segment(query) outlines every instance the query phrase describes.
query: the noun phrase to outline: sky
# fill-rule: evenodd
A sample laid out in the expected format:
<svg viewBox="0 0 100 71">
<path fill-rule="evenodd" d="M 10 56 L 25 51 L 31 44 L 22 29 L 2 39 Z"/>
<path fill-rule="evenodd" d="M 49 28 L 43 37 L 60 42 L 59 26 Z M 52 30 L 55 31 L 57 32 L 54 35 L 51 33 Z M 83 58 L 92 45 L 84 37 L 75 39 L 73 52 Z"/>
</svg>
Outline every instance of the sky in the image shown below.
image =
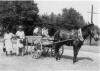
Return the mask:
<svg viewBox="0 0 100 71">
<path fill-rule="evenodd" d="M 92 4 L 93 4 L 94 13 L 98 13 L 97 14 L 93 14 L 93 20 L 94 24 L 98 26 L 100 29 L 100 19 L 99 21 L 100 17 L 100 0 L 83 0 L 85 1 L 81 0 L 35 0 L 35 4 L 36 2 L 39 9 L 39 13 L 40 15 L 45 14 L 50 14 L 52 12 L 56 13 L 54 14 L 62 13 L 62 9 L 65 8 L 70 9 L 68 8 L 73 8 L 79 12 L 84 18 L 87 23 L 89 21 L 90 23 L 91 19 L 91 13 L 87 13 L 92 11 L 91 10 Z"/>
</svg>

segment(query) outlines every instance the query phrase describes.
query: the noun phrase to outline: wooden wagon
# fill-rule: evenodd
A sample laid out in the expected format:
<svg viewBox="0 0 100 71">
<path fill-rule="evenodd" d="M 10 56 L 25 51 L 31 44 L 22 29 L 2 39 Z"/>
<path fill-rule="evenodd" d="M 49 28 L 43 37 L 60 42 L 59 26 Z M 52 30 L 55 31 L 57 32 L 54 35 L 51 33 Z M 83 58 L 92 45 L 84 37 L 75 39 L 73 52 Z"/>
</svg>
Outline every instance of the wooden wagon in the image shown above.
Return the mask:
<svg viewBox="0 0 100 71">
<path fill-rule="evenodd" d="M 26 45 L 27 46 L 26 49 L 27 51 L 25 51 L 29 53 L 30 52 L 33 58 L 34 57 L 34 58 L 39 58 L 39 56 L 42 55 L 40 54 L 41 52 L 37 52 L 42 50 L 42 44 L 41 43 L 42 36 L 26 36 Z M 29 49 L 29 47 L 31 48 Z M 38 47 L 39 47 L 39 48 Z M 30 51 L 29 51 L 30 50 Z"/>
<path fill-rule="evenodd" d="M 27 43 L 26 41 L 27 46 L 27 50 L 29 45 L 30 45 L 31 49 L 30 50 L 32 51 L 30 51 L 33 58 L 39 58 L 43 53 L 47 54 L 51 55 L 50 56 L 55 54 L 55 43 L 53 41 L 54 39 L 50 37 L 34 36 L 26 36 L 26 39 Z M 61 56 L 63 53 L 64 49 L 62 46 L 60 50 L 59 51 Z"/>
</svg>

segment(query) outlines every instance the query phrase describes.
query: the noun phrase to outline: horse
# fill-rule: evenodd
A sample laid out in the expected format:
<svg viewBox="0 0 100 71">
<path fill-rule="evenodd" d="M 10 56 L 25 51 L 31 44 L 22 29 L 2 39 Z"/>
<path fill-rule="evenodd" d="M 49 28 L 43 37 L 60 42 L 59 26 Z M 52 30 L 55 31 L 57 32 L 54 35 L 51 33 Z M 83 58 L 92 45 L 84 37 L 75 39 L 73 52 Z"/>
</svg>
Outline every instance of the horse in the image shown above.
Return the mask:
<svg viewBox="0 0 100 71">
<path fill-rule="evenodd" d="M 55 54 L 56 60 L 60 60 L 61 56 L 60 57 L 59 51 L 60 47 L 64 45 L 71 46 L 73 46 L 73 55 L 74 53 L 73 60 L 73 64 L 78 61 L 77 58 L 78 53 L 80 49 L 83 44 L 85 39 L 87 39 L 90 35 L 93 39 L 94 37 L 94 39 L 96 42 L 98 38 L 96 34 L 93 30 L 94 30 L 94 24 L 91 24 L 87 25 L 83 26 L 85 27 L 81 27 L 81 29 L 83 40 L 82 40 L 77 36 L 75 36 L 76 35 L 78 34 L 76 34 L 77 32 L 73 33 L 75 34 L 71 34 L 74 35 L 74 36 L 73 35 L 70 41 L 67 34 L 66 36 L 66 34 L 69 32 L 64 31 L 63 33 L 62 30 L 55 31 L 57 32 L 54 34 L 54 42 L 58 42 L 59 42 L 58 44 L 56 43 L 55 46 Z M 64 42 L 60 42 L 58 41 L 62 41 Z M 69 36 L 71 36 L 70 34 Z M 65 32 L 66 32 L 66 33 L 65 34 Z M 96 36 L 95 37 L 95 35 L 96 35 Z"/>
</svg>

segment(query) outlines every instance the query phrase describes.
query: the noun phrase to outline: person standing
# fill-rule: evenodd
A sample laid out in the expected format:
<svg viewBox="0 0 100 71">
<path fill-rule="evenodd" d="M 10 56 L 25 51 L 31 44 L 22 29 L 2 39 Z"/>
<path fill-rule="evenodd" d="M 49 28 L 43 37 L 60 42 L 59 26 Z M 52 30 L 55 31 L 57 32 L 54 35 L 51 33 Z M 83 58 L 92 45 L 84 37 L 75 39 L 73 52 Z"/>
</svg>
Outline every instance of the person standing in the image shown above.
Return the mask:
<svg viewBox="0 0 100 71">
<path fill-rule="evenodd" d="M 4 35 L 4 40 L 6 51 L 6 55 L 11 54 L 12 54 L 12 48 L 13 50 L 12 41 L 13 34 L 9 32 L 9 30 L 7 30 L 7 31 Z"/>
<path fill-rule="evenodd" d="M 22 25 L 21 27 L 20 25 L 17 32 L 16 31 L 17 41 L 17 55 L 22 55 L 23 57 L 23 46 L 24 48 L 23 43 L 24 38 L 25 40 L 25 35 L 23 29 Z"/>
</svg>

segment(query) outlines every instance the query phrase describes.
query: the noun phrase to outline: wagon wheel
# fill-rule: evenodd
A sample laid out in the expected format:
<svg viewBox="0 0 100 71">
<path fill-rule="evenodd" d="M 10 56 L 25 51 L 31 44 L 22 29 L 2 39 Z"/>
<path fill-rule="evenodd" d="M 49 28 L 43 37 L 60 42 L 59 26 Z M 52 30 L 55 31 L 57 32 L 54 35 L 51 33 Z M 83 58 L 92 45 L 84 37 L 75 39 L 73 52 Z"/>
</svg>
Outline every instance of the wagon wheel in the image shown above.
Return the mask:
<svg viewBox="0 0 100 71">
<path fill-rule="evenodd" d="M 42 54 L 45 55 L 51 54 L 49 52 L 49 48 L 45 46 L 43 46 Z"/>
<path fill-rule="evenodd" d="M 64 47 L 62 45 L 59 50 L 59 55 L 62 56 L 64 51 Z M 55 55 L 55 50 L 54 45 L 52 49 L 51 47 L 51 55 L 49 56 L 54 55 Z"/>
<path fill-rule="evenodd" d="M 31 50 L 32 57 L 36 59 L 39 58 L 40 58 L 42 52 L 41 48 L 41 44 L 39 44 L 41 43 L 37 44 L 34 46 L 33 47 L 32 52 Z"/>
</svg>

